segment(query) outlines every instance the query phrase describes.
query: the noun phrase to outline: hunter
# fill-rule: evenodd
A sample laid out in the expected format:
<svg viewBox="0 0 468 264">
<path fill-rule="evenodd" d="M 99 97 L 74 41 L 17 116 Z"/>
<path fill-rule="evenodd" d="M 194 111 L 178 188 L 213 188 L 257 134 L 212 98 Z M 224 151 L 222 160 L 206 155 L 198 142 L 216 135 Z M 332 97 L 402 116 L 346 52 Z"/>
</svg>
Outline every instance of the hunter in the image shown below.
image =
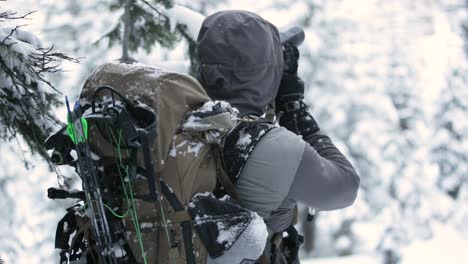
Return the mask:
<svg viewBox="0 0 468 264">
<path fill-rule="evenodd" d="M 304 100 L 304 83 L 297 74 L 299 54 L 297 47 L 281 43 L 279 33 L 276 27 L 256 14 L 245 11 L 222 11 L 207 17 L 204 21 L 198 36 L 198 52 L 200 67 L 197 78 L 212 99 L 226 101 L 239 110 L 242 121 L 229 135 L 224 142 L 224 169 L 235 184 L 235 188 L 243 206 L 258 213 L 265 221 L 271 234 L 281 233 L 292 226 L 296 204 L 300 202 L 318 211 L 326 211 L 344 208 L 352 204 L 357 196 L 360 179 L 352 165 L 319 127 Z M 279 122 L 279 126 L 266 122 L 262 117 L 273 102 Z M 264 255 L 263 263 L 280 263 L 269 240 Z M 290 248 L 295 256 L 284 256 L 288 263 L 297 263 L 297 249 Z"/>
</svg>

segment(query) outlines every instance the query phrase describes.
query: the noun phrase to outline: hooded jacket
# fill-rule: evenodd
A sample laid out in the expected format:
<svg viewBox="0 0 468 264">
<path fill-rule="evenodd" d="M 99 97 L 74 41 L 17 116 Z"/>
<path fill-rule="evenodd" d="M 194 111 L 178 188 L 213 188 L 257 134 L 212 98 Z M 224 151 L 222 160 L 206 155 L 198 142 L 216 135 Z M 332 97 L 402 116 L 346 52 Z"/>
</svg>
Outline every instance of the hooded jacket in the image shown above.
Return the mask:
<svg viewBox="0 0 468 264">
<path fill-rule="evenodd" d="M 236 184 L 236 188 L 244 206 L 255 211 L 266 220 L 267 224 L 272 231 L 277 232 L 285 230 L 292 222 L 294 205 L 299 201 L 319 210 L 335 210 L 351 205 L 355 200 L 359 184 L 359 179 L 351 164 L 326 135 L 317 134 L 317 140 L 306 142 L 302 137 L 282 127 L 276 127 L 261 138 L 249 156 Z M 269 103 L 273 101 L 277 93 L 283 71 L 283 62 L 282 49 L 277 28 L 257 15 L 246 11 L 221 11 L 204 19 L 198 38 L 198 53 L 201 64 L 198 75 L 198 79 L 212 99 L 224 100 L 240 110 L 240 114 L 261 116 Z"/>
<path fill-rule="evenodd" d="M 200 59 L 200 67 L 198 75 L 198 79 L 212 99 L 229 101 L 232 106 L 237 108 L 242 116 L 250 114 L 260 116 L 264 113 L 266 108 L 274 99 L 277 93 L 283 70 L 283 54 L 278 31 L 276 27 L 252 12 L 234 10 L 218 12 L 206 18 L 203 23 L 198 38 L 198 55 Z"/>
</svg>

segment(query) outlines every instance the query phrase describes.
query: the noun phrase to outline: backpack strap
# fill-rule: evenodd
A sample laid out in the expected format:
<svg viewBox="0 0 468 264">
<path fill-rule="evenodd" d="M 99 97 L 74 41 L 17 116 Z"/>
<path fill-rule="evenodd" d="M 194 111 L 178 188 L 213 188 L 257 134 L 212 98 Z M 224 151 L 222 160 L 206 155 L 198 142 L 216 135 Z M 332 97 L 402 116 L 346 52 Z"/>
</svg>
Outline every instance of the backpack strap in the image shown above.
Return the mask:
<svg viewBox="0 0 468 264">
<path fill-rule="evenodd" d="M 182 203 L 179 200 L 176 195 L 169 187 L 164 181 L 160 181 L 162 191 L 165 196 L 169 202 L 169 203 L 176 213 L 171 216 L 177 221 L 179 219 L 182 230 L 183 241 L 187 264 L 196 264 L 196 259 L 194 253 L 192 239 L 192 232 L 191 219 Z M 169 256 L 176 257 L 176 252 L 172 249 L 170 249 Z"/>
<path fill-rule="evenodd" d="M 257 264 L 300 264 L 299 255 L 299 249 L 301 245 L 304 241 L 304 237 L 298 233 L 296 229 L 292 223 L 288 228 L 283 231 L 274 233 L 271 229 L 268 229 L 269 235 L 267 240 L 268 240 L 266 247 L 263 253 L 257 261 Z M 286 231 L 287 236 L 283 236 Z"/>
<path fill-rule="evenodd" d="M 242 204 L 241 198 L 240 197 L 235 188 L 234 184 L 229 177 L 224 169 L 224 164 L 223 159 L 222 150 L 221 146 L 217 145 L 218 146 L 215 146 L 213 151 L 216 162 L 216 173 L 218 181 L 223 189 L 225 193 L 226 193 L 233 198 L 240 204 Z"/>
<path fill-rule="evenodd" d="M 239 121 L 235 128 L 230 131 L 223 141 L 223 167 L 229 177 L 234 184 L 236 183 L 249 157 L 255 148 L 256 144 L 260 141 L 262 137 L 275 127 L 275 126 L 263 119 L 259 117 L 247 119 L 247 117 L 243 117 L 242 121 Z"/>
</svg>

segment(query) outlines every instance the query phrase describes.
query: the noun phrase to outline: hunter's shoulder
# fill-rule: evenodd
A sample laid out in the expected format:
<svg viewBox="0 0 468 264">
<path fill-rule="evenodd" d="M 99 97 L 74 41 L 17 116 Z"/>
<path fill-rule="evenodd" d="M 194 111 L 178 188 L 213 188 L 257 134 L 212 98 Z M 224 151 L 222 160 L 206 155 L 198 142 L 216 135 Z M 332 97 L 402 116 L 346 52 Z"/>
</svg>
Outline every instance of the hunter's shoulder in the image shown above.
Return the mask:
<svg viewBox="0 0 468 264">
<path fill-rule="evenodd" d="M 266 149 L 263 151 L 295 152 L 302 155 L 305 147 L 306 142 L 302 138 L 302 137 L 295 134 L 283 127 L 274 127 L 263 136 L 260 140 L 255 149 Z"/>
</svg>

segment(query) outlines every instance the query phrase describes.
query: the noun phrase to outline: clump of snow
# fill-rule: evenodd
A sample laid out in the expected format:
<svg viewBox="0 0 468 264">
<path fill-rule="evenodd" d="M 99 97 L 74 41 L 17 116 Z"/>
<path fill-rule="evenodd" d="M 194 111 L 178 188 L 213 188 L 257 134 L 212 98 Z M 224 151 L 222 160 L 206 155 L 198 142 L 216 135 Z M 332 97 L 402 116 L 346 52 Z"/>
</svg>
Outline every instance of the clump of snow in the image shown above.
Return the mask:
<svg viewBox="0 0 468 264">
<path fill-rule="evenodd" d="M 120 246 L 116 247 L 114 245 L 114 253 L 115 257 L 120 258 L 125 256 L 126 255 L 126 251 Z"/>
<path fill-rule="evenodd" d="M 210 126 L 209 124 L 203 123 L 203 122 L 202 118 L 196 116 L 190 115 L 183 124 L 182 127 L 183 129 L 198 128 L 209 128 Z"/>
<path fill-rule="evenodd" d="M 236 144 L 242 146 L 246 146 L 250 144 L 251 144 L 251 135 L 249 134 L 244 134 L 242 135 L 241 135 Z"/>
<path fill-rule="evenodd" d="M 232 107 L 228 102 L 224 101 L 212 100 L 214 101 L 208 101 L 202 105 L 203 106 L 199 108 L 195 111 L 198 112 L 209 112 L 214 110 L 217 108 L 223 109 L 223 110 L 235 113 L 237 113 L 239 112 L 237 108 Z"/>
<path fill-rule="evenodd" d="M 4 28 L 0 28 L 0 37 L 4 42 L 5 45 L 10 45 L 11 50 L 22 56 L 26 57 L 35 52 L 37 48 L 41 48 L 42 46 L 41 41 L 33 34 L 24 30 L 7 27 L 2 27 Z M 10 34 L 12 35 L 7 38 Z"/>
<path fill-rule="evenodd" d="M 143 229 L 150 229 L 154 227 L 154 223 L 147 222 L 144 222 L 140 223 L 140 228 Z"/>
<path fill-rule="evenodd" d="M 169 156 L 172 157 L 176 157 L 177 153 L 176 148 L 174 147 L 172 147 L 169 152 Z"/>
<path fill-rule="evenodd" d="M 181 24 L 187 26 L 187 33 L 193 41 L 197 40 L 198 34 L 201 27 L 202 23 L 205 18 L 203 15 L 188 8 L 177 4 L 170 9 L 166 11 L 167 14 L 170 19 L 172 32 L 174 31 L 177 24 Z"/>
<path fill-rule="evenodd" d="M 219 233 L 218 237 L 217 238 L 217 242 L 220 244 L 227 244 L 229 245 L 234 243 L 237 235 L 243 227 L 243 223 L 240 223 L 240 224 L 227 227 L 225 225 L 223 222 L 216 222 Z"/>
<path fill-rule="evenodd" d="M 187 153 L 192 153 L 195 155 L 193 156 L 198 156 L 201 149 L 204 145 L 202 142 L 194 142 L 190 143 L 190 144 L 188 148 Z"/>
</svg>

